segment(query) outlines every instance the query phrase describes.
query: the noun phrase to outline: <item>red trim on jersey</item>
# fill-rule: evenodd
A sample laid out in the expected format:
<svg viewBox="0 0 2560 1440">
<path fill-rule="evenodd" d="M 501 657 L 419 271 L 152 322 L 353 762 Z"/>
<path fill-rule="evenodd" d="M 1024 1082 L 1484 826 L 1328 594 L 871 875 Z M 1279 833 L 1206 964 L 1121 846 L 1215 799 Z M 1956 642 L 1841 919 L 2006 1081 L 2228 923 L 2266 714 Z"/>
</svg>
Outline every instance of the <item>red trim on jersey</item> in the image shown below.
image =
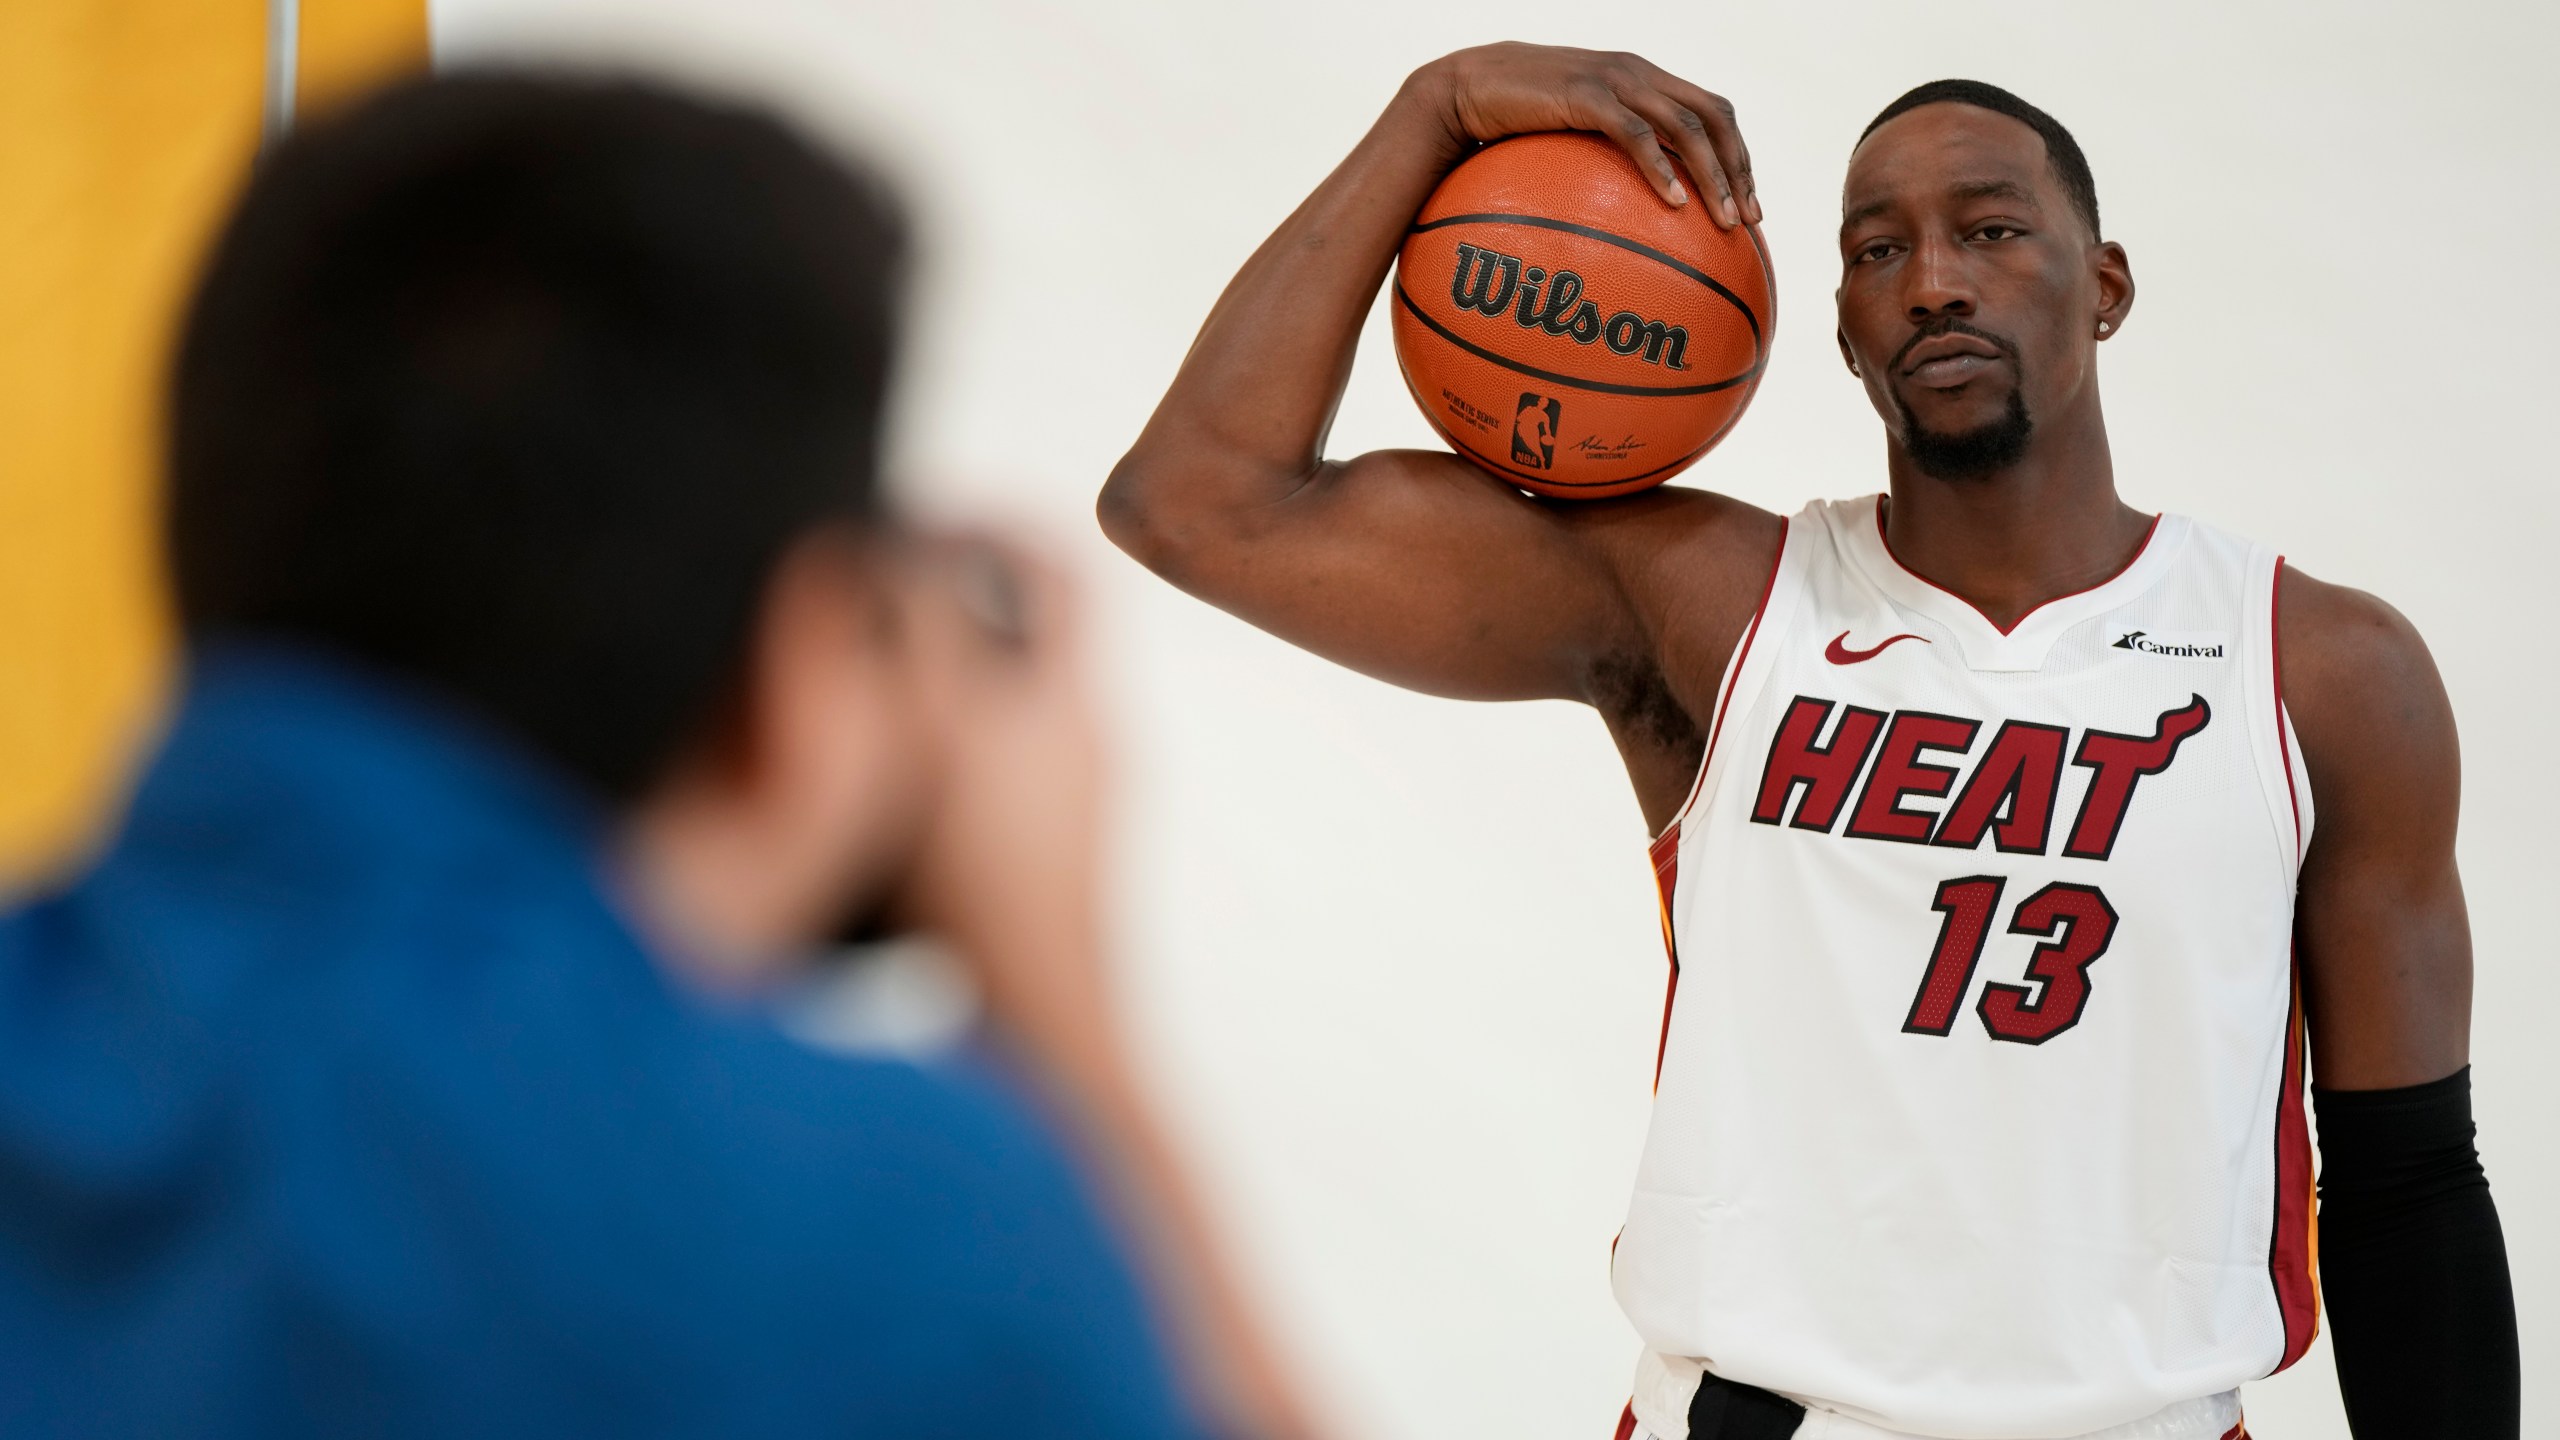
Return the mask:
<svg viewBox="0 0 2560 1440">
<path fill-rule="evenodd" d="M 1631 1440 L 1637 1423 L 1630 1401 L 1624 1408 L 1615 1430 L 1614 1440 Z M 2231 1440 L 2226 1436 L 2223 1440 Z"/>
<path fill-rule="evenodd" d="M 1886 533 L 1884 497 L 1880 497 L 1875 510 L 1878 535 L 1888 559 L 1913 578 L 1965 603 L 2004 636 L 2008 635 L 2034 613 L 2055 603 L 2102 588 L 2123 575 L 2143 556 L 2155 535 L 2161 516 L 2155 513 L 2141 543 L 2131 557 L 2115 572 L 2080 590 L 2053 597 L 2031 608 L 2008 625 L 2000 625 L 1970 599 L 1912 569 L 1895 554 Z"/>
<path fill-rule="evenodd" d="M 2303 1101 L 2305 1056 L 2299 953 L 2292 956 L 2292 997 L 2288 1012 L 2283 1073 L 2276 1126 L 2276 1204 L 2268 1267 L 2284 1323 L 2285 1346 L 2275 1370 L 2282 1370 L 2301 1358 L 2317 1334 L 2319 1304 L 2316 1275 L 2317 1229 L 2312 1155 Z M 2297 869 L 2303 853 L 2299 800 L 2287 736 L 2282 684 L 2279 607 L 2284 559 L 2279 556 L 2272 585 L 2270 635 L 2277 741 L 2293 816 Z"/>
<path fill-rule="evenodd" d="M 1660 920 L 1668 965 L 1666 987 L 1657 1052 L 1657 1062 L 1654 1086 L 1658 1090 L 1663 1063 L 1667 1055 L 1668 1032 L 1680 971 L 1671 906 L 1676 887 L 1678 853 L 1682 823 L 1676 819 L 1650 848 L 1660 908 Z"/>
<path fill-rule="evenodd" d="M 2291 761 L 2281 667 L 2280 597 L 2285 559 L 2281 554 L 2276 561 L 2270 599 L 2270 648 L 2278 747 L 2282 760 L 2293 821 L 2297 868 L 2303 859 L 2303 842 L 2298 791 Z"/>
<path fill-rule="evenodd" d="M 2300 1360 L 2317 1334 L 2319 1302 L 2315 1272 L 2317 1240 L 2312 1154 L 2304 1105 L 2304 1032 L 2297 959 L 2293 998 L 2288 1010 L 2284 1063 L 2276 1126 L 2275 1218 L 2269 1258 L 2270 1276 L 2282 1315 L 2285 1337 L 2283 1353 L 2270 1375 Z"/>
<path fill-rule="evenodd" d="M 2249 1440 L 2245 1427 L 2245 1423 L 2238 1423 L 2224 1433 L 2220 1440 Z"/>
<path fill-rule="evenodd" d="M 1762 594 L 1731 663 L 1728 680 L 1719 699 L 1693 788 L 1674 819 L 1650 847 L 1660 909 L 1660 919 L 1669 971 L 1657 1050 L 1656 1091 L 1667 1052 L 1668 1031 L 1680 973 L 1672 906 L 1676 890 L 1678 850 L 1683 819 L 1698 800 L 1733 697 L 1783 564 L 1791 522 L 1782 518 L 1779 546 Z"/>
<path fill-rule="evenodd" d="M 2294 747 L 2284 739 L 2284 556 L 2276 556 L 2276 580 L 2268 589 L 2266 600 L 2266 658 L 2269 673 L 2276 677 L 2276 753 L 2284 758 L 2284 798 L 2294 809 L 2294 866 L 2301 866 L 2301 792 L 2294 788 Z"/>
</svg>

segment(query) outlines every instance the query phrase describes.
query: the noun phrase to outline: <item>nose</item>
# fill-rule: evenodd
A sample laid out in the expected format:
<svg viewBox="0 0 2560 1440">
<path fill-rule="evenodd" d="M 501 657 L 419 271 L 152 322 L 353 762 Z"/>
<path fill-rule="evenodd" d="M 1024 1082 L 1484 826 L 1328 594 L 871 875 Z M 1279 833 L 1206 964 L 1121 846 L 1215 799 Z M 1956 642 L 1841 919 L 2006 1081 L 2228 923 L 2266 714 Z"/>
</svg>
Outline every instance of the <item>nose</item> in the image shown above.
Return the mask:
<svg viewBox="0 0 2560 1440">
<path fill-rule="evenodd" d="M 1904 267 L 1906 313 L 1911 322 L 1920 323 L 1941 315 L 1968 316 L 1974 313 L 1976 297 L 1960 247 L 1936 236 L 1918 243 L 1910 263 Z"/>
</svg>

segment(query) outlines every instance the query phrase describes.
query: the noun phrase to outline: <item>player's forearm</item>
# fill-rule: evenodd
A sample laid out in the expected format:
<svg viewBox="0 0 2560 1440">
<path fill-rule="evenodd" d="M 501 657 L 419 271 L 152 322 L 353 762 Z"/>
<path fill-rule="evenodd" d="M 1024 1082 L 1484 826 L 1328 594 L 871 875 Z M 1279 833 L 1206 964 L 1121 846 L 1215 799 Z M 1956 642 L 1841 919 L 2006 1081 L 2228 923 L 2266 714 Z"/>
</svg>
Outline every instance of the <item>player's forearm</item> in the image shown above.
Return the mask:
<svg viewBox="0 0 2560 1440">
<path fill-rule="evenodd" d="M 1465 144 L 1448 118 L 1447 85 L 1434 65 L 1415 72 L 1352 153 L 1251 256 L 1218 300 L 1148 426 L 1106 485 L 1100 508 L 1104 526 L 1123 547 L 1139 551 L 1149 529 L 1164 523 L 1260 506 L 1287 496 L 1311 475 L 1349 375 L 1364 318 L 1413 217 Z"/>
<path fill-rule="evenodd" d="M 2350 1424 L 2358 1440 L 2501 1440 L 2518 1435 L 2520 1363 L 2513 1297 L 2501 1226 L 2473 1143 L 2467 1068 L 2437 1081 L 2385 1090 L 2315 1092 L 2322 1149 L 2320 1259 L 2338 1377 Z"/>
</svg>

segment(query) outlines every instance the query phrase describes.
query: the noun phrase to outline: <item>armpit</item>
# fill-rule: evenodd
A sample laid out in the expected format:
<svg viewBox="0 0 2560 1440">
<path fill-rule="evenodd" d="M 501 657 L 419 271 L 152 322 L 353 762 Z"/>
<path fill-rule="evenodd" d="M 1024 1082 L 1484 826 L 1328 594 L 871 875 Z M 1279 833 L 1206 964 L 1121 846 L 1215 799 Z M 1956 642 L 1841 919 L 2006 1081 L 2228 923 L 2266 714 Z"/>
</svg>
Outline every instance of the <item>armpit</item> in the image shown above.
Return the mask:
<svg viewBox="0 0 2560 1440">
<path fill-rule="evenodd" d="M 1703 754 L 1704 732 L 1675 696 L 1659 663 L 1649 656 L 1618 654 L 1600 657 L 1591 664 L 1587 685 L 1590 703 L 1605 716 L 1616 734 L 1683 756 L 1693 767 Z"/>
</svg>

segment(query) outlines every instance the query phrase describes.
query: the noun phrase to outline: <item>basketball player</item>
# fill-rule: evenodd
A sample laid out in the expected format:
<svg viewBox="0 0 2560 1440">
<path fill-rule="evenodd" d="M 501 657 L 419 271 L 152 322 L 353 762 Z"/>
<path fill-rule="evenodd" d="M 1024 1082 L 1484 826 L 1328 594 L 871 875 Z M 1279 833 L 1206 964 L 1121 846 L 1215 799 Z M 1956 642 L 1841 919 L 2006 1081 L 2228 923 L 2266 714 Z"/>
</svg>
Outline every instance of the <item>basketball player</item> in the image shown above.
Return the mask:
<svg viewBox="0 0 2560 1440">
<path fill-rule="evenodd" d="M 2517 1434 L 2518 1354 L 2502 1238 L 2472 1143 L 2466 1058 L 2471 956 L 2454 850 L 2459 774 L 2453 717 L 2426 648 L 2395 610 L 2198 521 L 2138 511 L 2117 496 L 2094 357 L 2133 309 L 2127 254 L 2103 237 L 2089 167 L 2063 127 L 2007 92 L 1964 81 L 1923 86 L 1885 109 L 1850 156 L 1839 236 L 1838 351 L 1885 424 L 1885 492 L 1779 516 L 1694 488 L 1584 505 L 1541 503 L 1442 452 L 1323 457 L 1362 321 L 1418 207 L 1472 145 L 1520 132 L 1578 128 L 1614 137 L 1671 205 L 1703 204 L 1727 227 L 1762 214 L 1728 104 L 1636 57 L 1507 45 L 1456 54 L 1414 73 L 1361 144 L 1242 268 L 1099 504 L 1108 534 L 1173 583 L 1276 633 L 1379 678 L 1449 697 L 1587 701 L 1609 726 L 1650 826 L 1674 957 L 1652 1128 L 1613 1267 L 1616 1293 L 1646 1344 L 1627 1421 L 1660 1438 L 2240 1436 L 2238 1387 L 2300 1357 L 2316 1320 L 2304 1035 L 2324 1148 L 2322 1267 L 2346 1407 L 2359 1440 Z"/>
</svg>

